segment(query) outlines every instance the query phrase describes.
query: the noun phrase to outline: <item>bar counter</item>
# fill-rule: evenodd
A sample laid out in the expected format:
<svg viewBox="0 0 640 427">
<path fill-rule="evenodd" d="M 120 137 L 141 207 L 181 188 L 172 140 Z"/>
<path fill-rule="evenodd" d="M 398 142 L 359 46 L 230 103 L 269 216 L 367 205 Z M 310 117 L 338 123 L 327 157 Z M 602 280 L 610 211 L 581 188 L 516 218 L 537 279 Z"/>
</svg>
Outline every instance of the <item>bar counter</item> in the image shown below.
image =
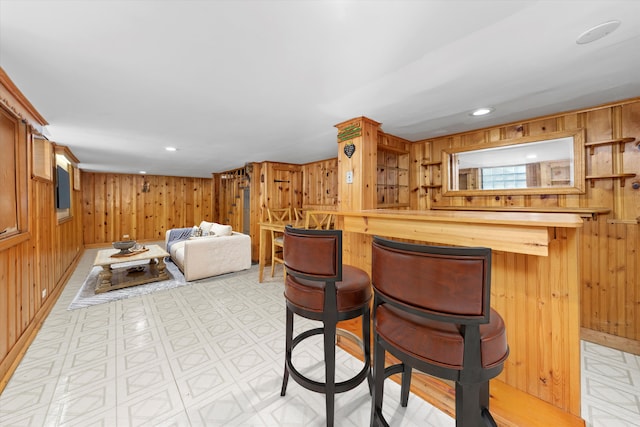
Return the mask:
<svg viewBox="0 0 640 427">
<path fill-rule="evenodd" d="M 492 248 L 492 307 L 502 315 L 506 324 L 510 353 L 502 374 L 492 382 L 492 405 L 499 411 L 505 411 L 500 401 L 507 402 L 509 389 L 531 401 L 505 410 L 513 412 L 512 416 L 501 415 L 501 419 L 521 420 L 501 425 L 524 425 L 519 411 L 531 411 L 535 402 L 541 400 L 572 421 L 564 425 L 585 425 L 580 416 L 581 397 L 580 374 L 580 279 L 578 230 L 584 222 L 579 215 L 567 213 L 493 212 L 454 211 L 366 210 L 357 212 L 337 211 L 336 228 L 343 229 L 343 262 L 371 271 L 371 243 L 373 235 L 432 244 L 464 246 L 482 246 Z M 493 390 L 500 390 L 504 396 L 495 396 Z"/>
</svg>

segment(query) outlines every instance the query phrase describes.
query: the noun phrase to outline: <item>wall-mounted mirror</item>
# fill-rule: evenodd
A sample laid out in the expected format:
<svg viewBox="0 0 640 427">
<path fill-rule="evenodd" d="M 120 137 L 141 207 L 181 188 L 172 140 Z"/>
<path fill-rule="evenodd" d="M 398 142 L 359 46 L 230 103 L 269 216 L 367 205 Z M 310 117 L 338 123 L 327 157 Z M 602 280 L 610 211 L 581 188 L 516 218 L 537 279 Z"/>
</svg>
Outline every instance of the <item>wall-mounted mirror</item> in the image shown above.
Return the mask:
<svg viewBox="0 0 640 427">
<path fill-rule="evenodd" d="M 525 137 L 509 140 L 505 140 L 479 145 L 448 149 L 443 150 L 443 159 L 444 195 L 450 196 L 508 194 L 569 194 L 584 193 L 585 180 L 584 167 L 584 131 L 555 132 L 539 136 Z"/>
</svg>

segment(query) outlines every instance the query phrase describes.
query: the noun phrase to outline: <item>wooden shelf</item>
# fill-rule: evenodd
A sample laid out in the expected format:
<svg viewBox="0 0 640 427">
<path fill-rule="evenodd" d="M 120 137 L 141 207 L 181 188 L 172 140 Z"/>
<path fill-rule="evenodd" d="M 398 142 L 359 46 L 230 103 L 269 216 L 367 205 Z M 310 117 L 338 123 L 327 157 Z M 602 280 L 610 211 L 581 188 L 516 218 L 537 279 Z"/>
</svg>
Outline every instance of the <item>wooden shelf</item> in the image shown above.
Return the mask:
<svg viewBox="0 0 640 427">
<path fill-rule="evenodd" d="M 625 186 L 625 180 L 628 178 L 633 178 L 637 175 L 634 173 L 623 173 L 621 174 L 616 174 L 598 175 L 586 176 L 585 179 L 591 181 L 591 187 L 593 188 L 595 184 L 594 180 L 613 179 L 620 179 L 620 186 L 623 187 Z"/>
<path fill-rule="evenodd" d="M 421 164 L 422 167 L 427 167 L 436 166 L 441 167 L 442 165 L 442 161 L 423 161 Z M 425 192 L 428 193 L 429 189 L 437 188 L 441 188 L 443 186 L 440 184 L 427 184 L 425 185 L 421 185 L 421 188 L 425 189 Z M 430 181 L 434 180 L 433 179 L 433 173 L 429 172 L 431 177 Z"/>
<path fill-rule="evenodd" d="M 635 138 L 631 137 L 622 138 L 610 140 L 606 140 L 590 142 L 587 142 L 583 145 L 590 148 L 590 154 L 593 155 L 594 153 L 595 146 L 605 145 L 612 144 L 620 144 L 620 151 L 624 153 L 624 144 L 635 141 Z"/>
<path fill-rule="evenodd" d="M 432 206 L 431 210 L 454 210 L 477 211 L 515 212 L 551 213 L 574 213 L 579 215 L 584 218 L 595 219 L 601 214 L 607 214 L 611 211 L 609 208 L 601 207 L 536 207 L 506 206 L 504 207 L 494 206 Z"/>
<path fill-rule="evenodd" d="M 376 189 L 376 206 L 385 208 L 392 207 L 404 207 L 409 205 L 409 153 L 398 149 L 390 149 L 386 146 L 378 146 Z"/>
<path fill-rule="evenodd" d="M 421 188 L 425 189 L 425 190 L 428 194 L 429 189 L 440 188 L 443 186 L 439 184 L 429 184 L 427 185 L 421 185 Z"/>
<path fill-rule="evenodd" d="M 427 161 L 421 163 L 421 166 L 425 167 L 434 166 L 439 166 L 443 163 L 440 161 Z"/>
</svg>

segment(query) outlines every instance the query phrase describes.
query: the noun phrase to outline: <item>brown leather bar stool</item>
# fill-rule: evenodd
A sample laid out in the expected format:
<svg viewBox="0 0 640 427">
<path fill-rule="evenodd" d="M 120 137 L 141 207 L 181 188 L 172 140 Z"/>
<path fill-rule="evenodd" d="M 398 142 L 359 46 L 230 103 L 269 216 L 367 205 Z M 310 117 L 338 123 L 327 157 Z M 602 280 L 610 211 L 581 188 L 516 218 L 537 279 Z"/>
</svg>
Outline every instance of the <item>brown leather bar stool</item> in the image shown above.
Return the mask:
<svg viewBox="0 0 640 427">
<path fill-rule="evenodd" d="M 285 395 L 289 376 L 302 386 L 310 390 L 326 394 L 326 418 L 327 426 L 334 426 L 334 394 L 351 390 L 367 379 L 371 389 L 370 354 L 370 309 L 371 291 L 369 275 L 364 271 L 355 267 L 342 264 L 342 230 L 319 230 L 297 229 L 286 225 L 284 236 L 284 261 L 287 274 L 284 289 L 286 304 L 286 335 L 285 364 L 281 395 Z M 350 379 L 339 382 L 335 382 L 335 355 L 336 325 L 339 321 L 356 318 L 362 315 L 362 343 L 364 360 L 362 369 Z M 324 334 L 325 383 L 307 377 L 297 370 L 292 363 L 292 353 L 294 348 L 305 339 L 318 334 Z M 323 326 L 305 331 L 293 337 L 293 326 L 294 315 L 323 322 Z"/>
<path fill-rule="evenodd" d="M 390 375 L 402 373 L 401 406 L 407 406 L 412 368 L 434 376 L 455 381 L 456 427 L 496 426 L 489 410 L 489 380 L 500 373 L 509 353 L 504 322 L 500 315 L 490 307 L 491 249 L 432 246 L 397 242 L 374 237 L 372 252 L 372 282 L 374 290 L 373 317 L 374 347 L 374 386 L 372 404 L 371 425 L 388 425 L 382 414 L 384 379 Z M 401 361 L 385 369 L 385 354 L 386 350 Z"/>
</svg>

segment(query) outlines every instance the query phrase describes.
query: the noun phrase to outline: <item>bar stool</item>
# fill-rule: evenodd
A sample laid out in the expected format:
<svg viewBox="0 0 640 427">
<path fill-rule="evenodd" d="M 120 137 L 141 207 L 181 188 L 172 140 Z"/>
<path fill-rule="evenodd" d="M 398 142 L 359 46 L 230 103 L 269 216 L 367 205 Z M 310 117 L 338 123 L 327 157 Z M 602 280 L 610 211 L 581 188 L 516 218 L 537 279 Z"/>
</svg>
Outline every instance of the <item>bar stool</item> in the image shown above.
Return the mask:
<svg viewBox="0 0 640 427">
<path fill-rule="evenodd" d="M 319 230 L 297 229 L 286 225 L 284 236 L 284 255 L 286 274 L 284 293 L 286 301 L 286 335 L 284 372 L 281 395 L 285 395 L 289 376 L 306 389 L 326 394 L 326 426 L 334 426 L 334 394 L 351 390 L 367 379 L 371 389 L 370 354 L 370 309 L 371 291 L 369 275 L 364 271 L 355 267 L 342 264 L 342 230 Z M 356 318 L 362 315 L 362 332 L 363 368 L 350 379 L 339 382 L 335 380 L 335 343 L 337 331 L 336 325 L 339 321 Z M 293 349 L 305 339 L 322 333 L 324 341 L 325 382 L 316 381 L 304 375 L 295 368 L 292 359 Z M 323 327 L 307 330 L 293 337 L 294 315 L 323 322 Z"/>
<path fill-rule="evenodd" d="M 455 381 L 456 427 L 497 426 L 489 411 L 489 380 L 500 373 L 509 353 L 504 322 L 500 315 L 490 307 L 491 249 L 432 246 L 397 242 L 374 237 L 372 252 L 372 282 L 374 290 L 373 317 L 374 347 L 374 387 L 372 401 L 371 425 L 388 425 L 382 414 L 384 379 L 390 375 L 402 373 L 401 406 L 407 406 L 412 368 L 434 376 Z M 385 351 L 396 357 L 401 363 L 385 368 Z"/>
</svg>

